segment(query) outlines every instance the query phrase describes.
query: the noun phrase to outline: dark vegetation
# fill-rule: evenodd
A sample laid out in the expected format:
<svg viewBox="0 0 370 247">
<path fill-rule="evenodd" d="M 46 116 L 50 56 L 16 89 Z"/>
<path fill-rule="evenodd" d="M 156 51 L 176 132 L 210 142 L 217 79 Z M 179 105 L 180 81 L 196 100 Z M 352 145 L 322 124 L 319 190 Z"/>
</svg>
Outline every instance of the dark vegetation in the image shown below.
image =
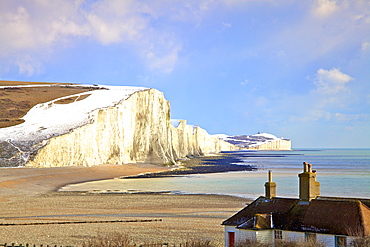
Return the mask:
<svg viewBox="0 0 370 247">
<path fill-rule="evenodd" d="M 133 240 L 128 234 L 114 233 L 113 234 L 103 235 L 99 234 L 96 236 L 91 237 L 87 239 L 83 242 L 82 247 L 214 247 L 216 246 L 211 240 L 207 239 L 189 239 L 183 243 L 174 244 L 164 243 L 146 243 L 138 245 Z"/>
<path fill-rule="evenodd" d="M 177 169 L 157 173 L 153 173 L 143 174 L 136 176 L 122 177 L 125 178 L 144 178 L 165 177 L 178 176 L 192 174 L 218 173 L 224 172 L 237 171 L 250 171 L 257 170 L 257 167 L 249 164 L 242 163 L 242 161 L 240 158 L 240 154 L 225 153 L 216 156 L 196 157 L 192 157 L 188 160 L 181 161 L 181 167 Z"/>
<path fill-rule="evenodd" d="M 114 233 L 109 235 L 99 235 L 95 237 L 91 237 L 84 241 L 82 247 L 101 247 L 106 246 L 113 247 L 124 246 L 151 247 L 217 247 L 217 244 L 208 239 L 187 239 L 184 243 L 180 244 L 170 244 L 166 243 L 160 244 L 147 244 L 139 245 L 135 244 L 131 237 L 127 234 Z M 303 242 L 291 240 L 282 241 L 276 241 L 274 244 L 270 243 L 262 243 L 254 239 L 246 239 L 245 241 L 236 243 L 234 247 L 325 247 L 326 245 L 320 242 L 312 241 Z M 347 246 L 351 247 L 369 247 L 370 241 L 370 237 L 364 237 L 356 239 Z"/>
</svg>

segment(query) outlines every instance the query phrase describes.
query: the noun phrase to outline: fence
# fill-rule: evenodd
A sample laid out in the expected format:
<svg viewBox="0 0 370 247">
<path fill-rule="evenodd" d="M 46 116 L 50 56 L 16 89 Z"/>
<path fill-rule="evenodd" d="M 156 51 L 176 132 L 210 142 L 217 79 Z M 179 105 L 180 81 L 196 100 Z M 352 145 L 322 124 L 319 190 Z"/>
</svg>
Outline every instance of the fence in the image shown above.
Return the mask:
<svg viewBox="0 0 370 247">
<path fill-rule="evenodd" d="M 10 244 L 4 243 L 6 244 L 0 244 L 0 247 L 61 247 L 63 246 L 53 245 L 44 245 L 40 244 L 42 245 L 28 244 L 16 244 L 14 243 Z M 70 246 L 66 246 L 64 247 L 68 247 Z"/>
<path fill-rule="evenodd" d="M 0 247 L 70 247 L 72 246 L 68 246 L 50 245 L 46 245 L 40 244 L 42 245 L 28 244 L 20 244 L 14 243 L 10 244 L 4 243 L 5 244 L 0 244 Z M 162 244 L 158 243 L 160 244 L 151 244 L 137 245 L 131 247 L 187 247 L 192 246 L 187 243 L 173 244 L 164 243 Z"/>
<path fill-rule="evenodd" d="M 0 226 L 13 226 L 32 225 L 41 225 L 60 224 L 82 224 L 101 223 L 118 223 L 123 222 L 123 223 L 142 222 L 149 222 L 162 221 L 162 219 L 145 219 L 141 220 L 116 220 L 92 221 L 82 221 L 58 222 L 41 222 L 21 223 L 0 223 Z M 0 247 L 2 246 L 1 244 Z"/>
<path fill-rule="evenodd" d="M 137 219 L 133 220 L 118 220 L 90 221 L 79 221 L 57 222 L 41 222 L 19 223 L 0 223 L 0 226 L 16 226 L 37 225 L 41 225 L 62 224 L 81 224 L 102 223 L 123 223 L 144 222 L 151 222 L 162 221 L 162 219 L 142 219 L 140 220 Z M 6 244 L 8 243 L 1 244 L 0 242 L 0 247 L 71 247 L 71 246 L 49 245 L 44 245 L 42 244 L 38 245 L 26 243 L 27 244 L 20 244 L 16 243 Z M 147 245 L 133 246 L 134 247 L 171 247 L 167 244 L 149 244 L 151 245 Z M 170 246 L 177 247 L 186 247 L 185 245 L 181 246 L 177 245 L 178 246 L 172 245 Z"/>
</svg>

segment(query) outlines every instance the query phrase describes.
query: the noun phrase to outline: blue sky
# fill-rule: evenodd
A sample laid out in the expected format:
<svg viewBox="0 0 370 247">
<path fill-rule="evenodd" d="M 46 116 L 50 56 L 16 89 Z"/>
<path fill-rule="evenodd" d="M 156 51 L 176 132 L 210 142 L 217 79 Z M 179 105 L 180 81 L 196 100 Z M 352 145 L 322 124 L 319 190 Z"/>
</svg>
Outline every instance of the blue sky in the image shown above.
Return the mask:
<svg viewBox="0 0 370 247">
<path fill-rule="evenodd" d="M 190 124 L 199 125 L 211 134 L 239 135 L 266 132 L 291 139 L 294 148 L 312 147 L 325 148 L 370 148 L 370 3 L 366 0 L 197 0 L 190 1 L 168 0 L 66 0 L 62 1 L 42 0 L 0 0 L 0 80 L 11 80 L 58 82 L 70 82 L 88 84 L 144 86 L 159 89 L 171 103 L 173 119 L 187 119 Z"/>
</svg>

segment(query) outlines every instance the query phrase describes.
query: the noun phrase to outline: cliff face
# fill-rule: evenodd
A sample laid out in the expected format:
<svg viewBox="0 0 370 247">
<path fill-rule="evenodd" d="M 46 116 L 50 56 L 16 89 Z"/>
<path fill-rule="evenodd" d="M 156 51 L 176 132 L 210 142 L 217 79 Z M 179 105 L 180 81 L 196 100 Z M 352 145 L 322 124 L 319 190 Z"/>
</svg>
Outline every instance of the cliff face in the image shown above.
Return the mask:
<svg viewBox="0 0 370 247">
<path fill-rule="evenodd" d="M 291 150 L 291 142 L 290 140 L 280 139 L 278 140 L 273 140 L 273 141 L 258 145 L 259 146 L 254 146 L 247 148 L 250 149 L 267 150 Z"/>
<path fill-rule="evenodd" d="M 168 163 L 173 163 L 180 158 L 190 155 L 200 155 L 223 150 L 235 150 L 235 146 L 210 135 L 204 129 L 187 125 L 183 119 L 176 129 L 170 122 L 170 107 L 162 93 L 154 89 L 148 89 L 135 92 L 126 99 L 122 100 L 115 105 L 105 108 L 96 109 L 90 113 L 89 123 L 72 130 L 68 133 L 50 138 L 37 143 L 41 148 L 28 153 L 24 160 L 26 166 L 35 167 L 76 166 L 89 166 L 103 164 L 119 164 L 135 162 Z M 6 146 L 4 140 L 2 144 Z"/>
<path fill-rule="evenodd" d="M 247 149 L 268 150 L 291 150 L 291 141 L 287 139 L 281 138 L 279 138 L 271 134 L 265 133 L 257 133 L 259 134 L 251 135 L 228 136 L 223 136 L 222 139 L 228 142 L 241 148 L 242 149 Z"/>
</svg>

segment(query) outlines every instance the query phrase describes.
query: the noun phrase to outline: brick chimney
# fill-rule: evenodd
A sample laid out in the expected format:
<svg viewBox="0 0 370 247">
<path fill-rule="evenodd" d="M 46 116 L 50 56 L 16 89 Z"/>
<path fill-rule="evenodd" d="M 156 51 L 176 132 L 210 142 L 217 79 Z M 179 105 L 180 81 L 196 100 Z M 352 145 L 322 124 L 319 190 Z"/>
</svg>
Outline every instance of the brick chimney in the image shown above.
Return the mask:
<svg viewBox="0 0 370 247">
<path fill-rule="evenodd" d="M 268 177 L 268 182 L 265 183 L 265 197 L 271 199 L 271 198 L 276 197 L 276 183 L 274 182 L 272 182 L 272 172 L 273 171 L 269 170 Z"/>
<path fill-rule="evenodd" d="M 299 174 L 299 199 L 305 201 L 310 201 L 320 196 L 320 183 L 316 181 L 316 171 L 312 171 L 312 165 L 306 162 L 303 162 L 304 167 L 303 168 L 303 173 Z"/>
</svg>

